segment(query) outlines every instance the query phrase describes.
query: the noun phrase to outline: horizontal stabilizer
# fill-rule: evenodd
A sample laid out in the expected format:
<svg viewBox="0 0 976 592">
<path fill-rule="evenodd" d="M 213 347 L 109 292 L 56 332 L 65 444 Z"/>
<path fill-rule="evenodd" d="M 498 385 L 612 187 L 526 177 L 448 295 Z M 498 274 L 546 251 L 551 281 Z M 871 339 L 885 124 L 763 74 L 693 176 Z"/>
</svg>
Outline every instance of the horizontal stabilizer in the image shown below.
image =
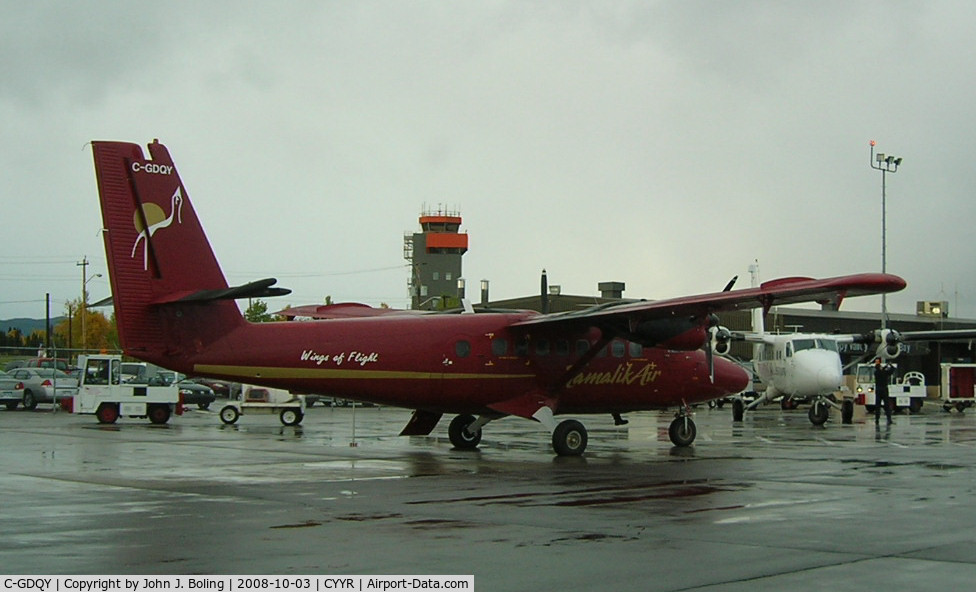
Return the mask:
<svg viewBox="0 0 976 592">
<path fill-rule="evenodd" d="M 203 290 L 182 296 L 176 295 L 170 298 L 154 301 L 153 304 L 197 303 L 203 303 L 224 300 L 233 300 L 247 298 L 259 298 L 289 295 L 291 290 L 283 288 L 271 287 L 278 281 L 274 278 L 266 278 L 238 286 L 212 290 Z"/>
</svg>

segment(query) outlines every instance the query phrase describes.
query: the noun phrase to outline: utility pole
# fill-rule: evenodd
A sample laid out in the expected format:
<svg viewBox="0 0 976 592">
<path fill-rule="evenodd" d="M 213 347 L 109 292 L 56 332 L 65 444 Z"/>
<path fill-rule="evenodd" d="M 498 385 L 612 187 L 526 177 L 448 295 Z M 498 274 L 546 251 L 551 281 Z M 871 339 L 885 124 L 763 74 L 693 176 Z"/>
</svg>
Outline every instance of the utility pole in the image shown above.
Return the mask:
<svg viewBox="0 0 976 592">
<path fill-rule="evenodd" d="M 89 263 L 86 256 L 83 256 L 83 260 L 75 264 L 82 267 L 82 279 L 81 302 L 80 306 L 82 338 L 81 340 L 83 354 L 87 346 L 86 329 L 86 319 L 87 297 L 86 293 L 87 275 L 87 267 Z"/>
</svg>

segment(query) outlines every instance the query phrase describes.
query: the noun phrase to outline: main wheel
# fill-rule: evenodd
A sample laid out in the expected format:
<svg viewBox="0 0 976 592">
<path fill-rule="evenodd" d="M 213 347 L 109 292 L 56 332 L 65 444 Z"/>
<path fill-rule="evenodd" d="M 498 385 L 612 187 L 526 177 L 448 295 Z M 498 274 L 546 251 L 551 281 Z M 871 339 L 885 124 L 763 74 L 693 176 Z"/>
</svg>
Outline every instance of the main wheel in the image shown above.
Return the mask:
<svg viewBox="0 0 976 592">
<path fill-rule="evenodd" d="M 294 426 L 300 424 L 303 418 L 303 413 L 298 409 L 285 408 L 281 411 L 279 416 L 281 423 L 287 426 Z"/>
<path fill-rule="evenodd" d="M 455 417 L 451 422 L 448 430 L 449 438 L 454 447 L 458 449 L 468 450 L 477 448 L 481 440 L 482 436 L 481 429 L 475 433 L 471 433 L 466 429 L 477 419 L 473 416 L 468 414 L 463 414 Z"/>
<path fill-rule="evenodd" d="M 119 409 L 117 405 L 113 403 L 101 403 L 95 413 L 98 423 L 105 424 L 112 424 L 116 422 L 119 416 Z"/>
<path fill-rule="evenodd" d="M 690 446 L 694 441 L 697 435 L 697 427 L 693 420 L 689 416 L 675 418 L 671 423 L 669 427 L 669 437 L 674 445 L 683 447 Z"/>
<path fill-rule="evenodd" d="M 581 422 L 574 420 L 564 420 L 558 424 L 552 435 L 552 444 L 555 451 L 559 456 L 579 456 L 583 454 L 588 442 L 588 437 L 586 429 Z"/>
<path fill-rule="evenodd" d="M 743 421 L 744 413 L 744 408 L 745 406 L 742 400 L 737 398 L 733 400 L 732 405 L 732 413 L 734 422 L 739 422 Z"/>
<path fill-rule="evenodd" d="M 240 414 L 236 407 L 228 405 L 223 407 L 219 413 L 221 421 L 225 424 L 232 424 L 236 422 L 239 418 Z"/>
<path fill-rule="evenodd" d="M 813 425 L 822 425 L 829 419 L 829 406 L 823 401 L 819 400 L 815 400 L 811 406 L 808 415 L 809 419 Z"/>
</svg>

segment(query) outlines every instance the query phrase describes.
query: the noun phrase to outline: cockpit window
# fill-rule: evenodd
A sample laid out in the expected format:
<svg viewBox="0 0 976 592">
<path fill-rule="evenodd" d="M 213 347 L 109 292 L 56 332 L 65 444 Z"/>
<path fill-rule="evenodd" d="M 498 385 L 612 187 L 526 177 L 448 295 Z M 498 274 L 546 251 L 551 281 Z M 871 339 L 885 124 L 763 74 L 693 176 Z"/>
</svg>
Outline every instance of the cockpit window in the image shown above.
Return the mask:
<svg viewBox="0 0 976 592">
<path fill-rule="evenodd" d="M 793 339 L 794 350 L 797 352 L 809 349 L 816 349 L 816 339 Z"/>
<path fill-rule="evenodd" d="M 794 350 L 797 352 L 809 349 L 820 349 L 838 352 L 837 343 L 833 339 L 817 338 L 807 338 L 803 339 L 793 339 Z"/>
</svg>

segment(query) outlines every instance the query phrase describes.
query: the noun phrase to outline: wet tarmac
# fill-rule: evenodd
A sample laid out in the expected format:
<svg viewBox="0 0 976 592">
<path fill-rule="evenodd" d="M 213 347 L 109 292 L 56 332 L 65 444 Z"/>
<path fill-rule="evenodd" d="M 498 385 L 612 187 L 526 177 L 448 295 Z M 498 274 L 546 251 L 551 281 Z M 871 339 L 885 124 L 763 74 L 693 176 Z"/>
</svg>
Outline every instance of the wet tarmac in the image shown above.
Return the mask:
<svg viewBox="0 0 976 592">
<path fill-rule="evenodd" d="M 554 458 L 547 433 L 535 423 L 510 418 L 488 424 L 480 451 L 452 451 L 444 420 L 430 437 L 397 438 L 410 413 L 394 409 L 358 408 L 323 408 L 311 408 L 301 426 L 284 427 L 271 415 L 244 415 L 235 426 L 222 425 L 215 411 L 194 410 L 162 427 L 129 418 L 104 428 L 91 417 L 46 411 L 0 411 L 0 572 L 15 574 L 473 574 L 477 590 L 866 590 L 969 589 L 976 580 L 976 414 L 948 414 L 930 402 L 918 416 L 896 416 L 894 425 L 876 427 L 859 408 L 853 425 L 841 425 L 837 415 L 822 429 L 808 424 L 805 407 L 793 412 L 766 406 L 734 426 L 729 409 L 697 410 L 698 439 L 691 449 L 673 449 L 667 435 L 670 413 L 630 414 L 631 425 L 617 429 L 609 417 L 581 417 L 591 434 L 584 458 Z"/>
</svg>

